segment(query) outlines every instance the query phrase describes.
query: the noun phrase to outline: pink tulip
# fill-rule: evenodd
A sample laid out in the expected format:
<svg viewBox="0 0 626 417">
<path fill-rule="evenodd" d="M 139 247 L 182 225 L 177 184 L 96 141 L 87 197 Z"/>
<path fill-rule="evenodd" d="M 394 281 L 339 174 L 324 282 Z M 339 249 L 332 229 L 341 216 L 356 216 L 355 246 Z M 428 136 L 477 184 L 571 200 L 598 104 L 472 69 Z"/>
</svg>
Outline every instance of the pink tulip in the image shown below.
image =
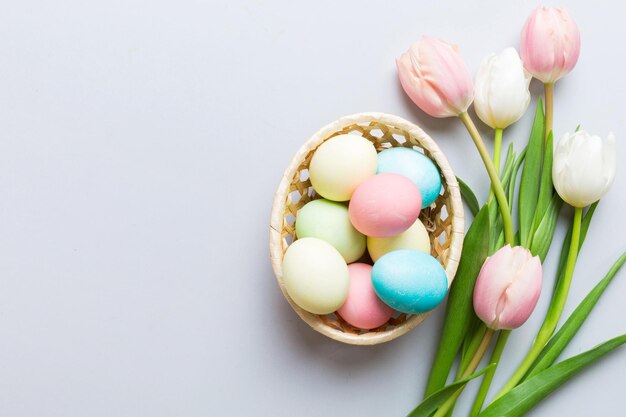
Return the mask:
<svg viewBox="0 0 626 417">
<path fill-rule="evenodd" d="M 473 100 L 473 79 L 467 67 L 461 57 L 456 46 L 440 40 L 426 37 L 416 43 L 396 60 L 400 82 L 406 93 L 417 106 L 432 117 L 446 117 L 457 116 L 467 110 Z"/>
<path fill-rule="evenodd" d="M 538 256 L 533 257 L 529 250 L 521 246 L 513 247 L 507 245 L 499 250 L 485 261 L 480 272 L 475 285 L 473 298 L 474 308 L 477 315 L 488 327 L 496 330 L 501 329 L 513 329 L 522 325 L 529 317 L 536 305 L 540 294 L 542 282 L 542 267 Z"/>
<path fill-rule="evenodd" d="M 545 83 L 553 83 L 571 71 L 577 63 L 580 50 L 580 34 L 577 26 L 566 10 L 560 8 L 538 7 L 529 16 L 522 30 L 520 53 L 526 69 L 535 77 Z"/>
</svg>

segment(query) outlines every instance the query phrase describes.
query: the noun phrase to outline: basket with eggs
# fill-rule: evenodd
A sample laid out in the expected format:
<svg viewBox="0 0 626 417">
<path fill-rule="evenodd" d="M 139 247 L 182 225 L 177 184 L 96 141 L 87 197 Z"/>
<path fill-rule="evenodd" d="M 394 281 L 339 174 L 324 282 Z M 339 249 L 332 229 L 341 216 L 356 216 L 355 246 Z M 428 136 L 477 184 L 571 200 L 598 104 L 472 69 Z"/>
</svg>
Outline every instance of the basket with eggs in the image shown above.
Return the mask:
<svg viewBox="0 0 626 417">
<path fill-rule="evenodd" d="M 297 314 L 315 330 L 341 342 L 363 345 L 377 344 L 391 340 L 416 327 L 445 297 L 456 272 L 461 253 L 463 236 L 463 210 L 458 183 L 445 157 L 434 141 L 417 126 L 401 118 L 383 113 L 361 113 L 342 118 L 321 129 L 300 148 L 285 172 L 274 199 L 270 228 L 270 250 L 273 269 L 282 292 Z"/>
</svg>

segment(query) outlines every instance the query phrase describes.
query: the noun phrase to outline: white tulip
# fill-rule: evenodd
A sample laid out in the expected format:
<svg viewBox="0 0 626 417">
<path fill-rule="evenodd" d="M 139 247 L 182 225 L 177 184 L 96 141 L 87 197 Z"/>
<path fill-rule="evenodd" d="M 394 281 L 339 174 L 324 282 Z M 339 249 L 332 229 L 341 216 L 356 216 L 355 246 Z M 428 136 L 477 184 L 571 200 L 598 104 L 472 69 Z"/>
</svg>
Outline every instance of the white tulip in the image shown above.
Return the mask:
<svg viewBox="0 0 626 417">
<path fill-rule="evenodd" d="M 492 54 L 483 60 L 477 72 L 475 83 L 475 94 L 474 107 L 477 114 L 483 122 L 493 128 L 503 129 L 520 119 L 525 112 L 530 102 L 529 86 L 531 75 L 525 70 L 522 62 L 515 48 L 510 47 L 505 49 L 499 54 Z"/>
<path fill-rule="evenodd" d="M 616 167 L 615 137 L 611 132 L 606 139 L 591 135 L 585 131 L 579 131 L 573 134 L 566 133 L 558 143 L 554 152 L 552 177 L 555 189 L 564 201 L 575 207 L 585 207 L 597 201 L 604 195 L 611 185 L 615 177 Z"/>
</svg>

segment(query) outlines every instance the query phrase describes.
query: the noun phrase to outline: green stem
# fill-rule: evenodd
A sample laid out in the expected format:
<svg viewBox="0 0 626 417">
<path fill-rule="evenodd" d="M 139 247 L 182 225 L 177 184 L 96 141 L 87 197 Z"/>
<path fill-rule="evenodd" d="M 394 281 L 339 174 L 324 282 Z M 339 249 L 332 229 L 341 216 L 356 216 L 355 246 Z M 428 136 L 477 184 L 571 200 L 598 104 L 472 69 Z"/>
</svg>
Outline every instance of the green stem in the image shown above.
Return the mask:
<svg viewBox="0 0 626 417">
<path fill-rule="evenodd" d="M 491 181 L 492 188 L 499 206 L 503 222 L 505 242 L 512 245 L 514 244 L 514 236 L 512 219 L 507 199 L 500 180 L 483 141 L 476 127 L 467 112 L 462 112 L 459 117 L 466 127 L 475 144 L 484 164 Z"/>
<path fill-rule="evenodd" d="M 478 327 L 471 338 L 467 349 L 462 356 L 457 373 L 456 377 L 460 380 L 462 374 L 468 366 L 471 359 L 477 351 L 487 329 L 484 323 L 481 321 Z"/>
<path fill-rule="evenodd" d="M 488 370 L 483 377 L 482 382 L 469 415 L 471 417 L 478 416 L 481 411 L 490 387 L 498 365 L 511 332 L 510 330 L 502 330 L 499 335 L 490 360 L 489 364 L 495 364 L 495 366 Z"/>
<path fill-rule="evenodd" d="M 530 350 L 517 370 L 497 395 L 494 401 L 501 397 L 512 389 L 521 381 L 540 354 L 554 332 L 564 308 L 569 291 L 578 254 L 582 219 L 582 213 L 583 209 L 576 207 L 574 214 L 573 226 L 570 245 L 563 278 L 559 281 L 544 321 Z"/>
<path fill-rule="evenodd" d="M 545 99 L 545 140 L 547 140 L 549 134 L 552 130 L 553 126 L 553 105 L 554 87 L 554 83 L 544 83 Z"/>
<path fill-rule="evenodd" d="M 501 159 L 501 153 L 502 143 L 503 129 L 496 127 L 494 135 L 494 146 L 493 161 L 496 174 L 500 175 Z M 491 188 L 488 201 L 491 201 L 494 196 L 494 192 L 493 188 Z"/>
<path fill-rule="evenodd" d="M 494 330 L 489 328 L 488 328 L 484 335 L 478 348 L 471 360 L 468 366 L 461 375 L 461 379 L 470 375 L 475 371 L 484 355 L 494 334 Z M 432 417 L 442 417 L 446 416 L 449 410 L 453 407 L 464 388 L 459 388 L 437 411 Z"/>
<path fill-rule="evenodd" d="M 501 153 L 503 133 L 503 128 L 496 128 L 494 135 L 494 164 L 495 170 L 498 175 L 500 174 L 501 160 Z"/>
</svg>

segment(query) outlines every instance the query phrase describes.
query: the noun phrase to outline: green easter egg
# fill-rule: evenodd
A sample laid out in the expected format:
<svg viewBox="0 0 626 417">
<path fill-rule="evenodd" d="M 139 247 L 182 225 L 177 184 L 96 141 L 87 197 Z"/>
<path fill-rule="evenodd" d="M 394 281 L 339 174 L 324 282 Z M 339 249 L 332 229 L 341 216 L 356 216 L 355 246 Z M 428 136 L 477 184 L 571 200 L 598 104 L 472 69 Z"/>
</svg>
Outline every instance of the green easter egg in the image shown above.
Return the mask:
<svg viewBox="0 0 626 417">
<path fill-rule="evenodd" d="M 348 264 L 357 260 L 364 254 L 366 247 L 366 237 L 355 229 L 350 222 L 348 207 L 344 204 L 324 199 L 318 199 L 308 203 L 298 211 L 296 219 L 296 234 L 298 238 L 313 237 L 324 240 L 332 245 L 343 257 Z"/>
</svg>

